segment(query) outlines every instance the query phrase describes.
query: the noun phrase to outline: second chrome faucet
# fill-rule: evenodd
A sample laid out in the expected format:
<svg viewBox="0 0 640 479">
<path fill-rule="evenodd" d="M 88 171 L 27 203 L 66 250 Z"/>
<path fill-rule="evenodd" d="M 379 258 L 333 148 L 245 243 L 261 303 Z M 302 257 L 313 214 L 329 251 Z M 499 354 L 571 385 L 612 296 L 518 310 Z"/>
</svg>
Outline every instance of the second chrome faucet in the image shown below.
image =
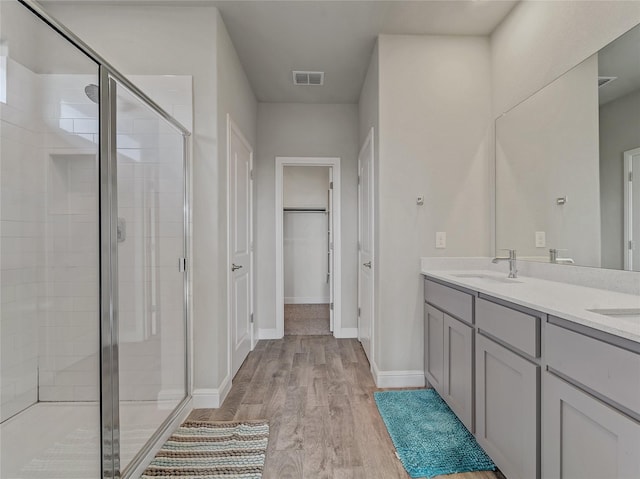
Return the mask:
<svg viewBox="0 0 640 479">
<path fill-rule="evenodd" d="M 516 249 L 502 249 L 500 250 L 508 251 L 510 255 L 503 257 L 497 257 L 493 258 L 492 263 L 497 263 L 500 261 L 509 261 L 509 273 L 508 278 L 517 278 L 516 257 Z"/>
</svg>

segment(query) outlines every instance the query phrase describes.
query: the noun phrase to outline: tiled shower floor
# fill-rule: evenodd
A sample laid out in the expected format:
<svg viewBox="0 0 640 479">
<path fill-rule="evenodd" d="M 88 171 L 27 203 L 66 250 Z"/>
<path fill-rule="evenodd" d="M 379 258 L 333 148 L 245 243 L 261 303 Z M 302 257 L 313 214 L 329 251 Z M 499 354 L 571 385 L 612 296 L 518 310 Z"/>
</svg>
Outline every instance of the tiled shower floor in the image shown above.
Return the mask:
<svg viewBox="0 0 640 479">
<path fill-rule="evenodd" d="M 100 477 L 99 407 L 97 403 L 70 403 L 38 403 L 6 421 L 0 425 L 0 479 L 87 479 Z M 121 464 L 127 465 L 178 403 L 171 405 L 164 403 L 160 409 L 157 402 L 123 402 L 120 409 L 121 437 Z"/>
</svg>

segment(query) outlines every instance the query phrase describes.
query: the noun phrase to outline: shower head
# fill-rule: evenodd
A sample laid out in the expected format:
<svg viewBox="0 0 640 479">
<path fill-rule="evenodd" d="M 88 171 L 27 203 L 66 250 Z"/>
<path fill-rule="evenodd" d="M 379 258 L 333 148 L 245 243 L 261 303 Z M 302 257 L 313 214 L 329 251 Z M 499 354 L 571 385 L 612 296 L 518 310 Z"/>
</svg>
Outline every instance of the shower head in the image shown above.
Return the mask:
<svg viewBox="0 0 640 479">
<path fill-rule="evenodd" d="M 93 102 L 97 104 L 99 101 L 99 89 L 98 85 L 94 84 L 88 84 L 84 89 L 85 93 L 89 99 Z"/>
</svg>

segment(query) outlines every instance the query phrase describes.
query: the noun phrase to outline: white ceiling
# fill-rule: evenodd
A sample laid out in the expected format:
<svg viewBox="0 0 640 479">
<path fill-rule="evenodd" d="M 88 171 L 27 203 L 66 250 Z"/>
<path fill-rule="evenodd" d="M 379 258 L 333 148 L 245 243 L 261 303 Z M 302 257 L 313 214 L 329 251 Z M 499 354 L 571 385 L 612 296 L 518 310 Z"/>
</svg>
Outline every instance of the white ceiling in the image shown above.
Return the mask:
<svg viewBox="0 0 640 479">
<path fill-rule="evenodd" d="M 258 100 L 264 102 L 357 103 L 377 34 L 432 34 L 485 35 L 490 34 L 518 1 L 508 0 L 340 1 L 283 1 L 279 0 L 241 1 L 213 1 L 219 9 Z M 325 71 L 325 86 L 294 86 L 292 80 L 292 70 Z"/>
</svg>

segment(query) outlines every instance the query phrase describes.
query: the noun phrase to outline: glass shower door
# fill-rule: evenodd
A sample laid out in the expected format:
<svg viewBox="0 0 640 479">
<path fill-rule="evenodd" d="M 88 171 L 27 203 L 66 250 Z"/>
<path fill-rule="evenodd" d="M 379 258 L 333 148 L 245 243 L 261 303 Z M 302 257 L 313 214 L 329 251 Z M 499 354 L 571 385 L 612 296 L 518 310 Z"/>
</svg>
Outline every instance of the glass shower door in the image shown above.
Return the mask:
<svg viewBox="0 0 640 479">
<path fill-rule="evenodd" d="M 120 458 L 121 469 L 126 472 L 127 466 L 187 395 L 185 280 L 184 264 L 185 250 L 185 162 L 182 134 L 125 88 L 118 83 L 116 109 L 117 187 L 118 295 L 119 314 L 118 331 Z"/>
</svg>

